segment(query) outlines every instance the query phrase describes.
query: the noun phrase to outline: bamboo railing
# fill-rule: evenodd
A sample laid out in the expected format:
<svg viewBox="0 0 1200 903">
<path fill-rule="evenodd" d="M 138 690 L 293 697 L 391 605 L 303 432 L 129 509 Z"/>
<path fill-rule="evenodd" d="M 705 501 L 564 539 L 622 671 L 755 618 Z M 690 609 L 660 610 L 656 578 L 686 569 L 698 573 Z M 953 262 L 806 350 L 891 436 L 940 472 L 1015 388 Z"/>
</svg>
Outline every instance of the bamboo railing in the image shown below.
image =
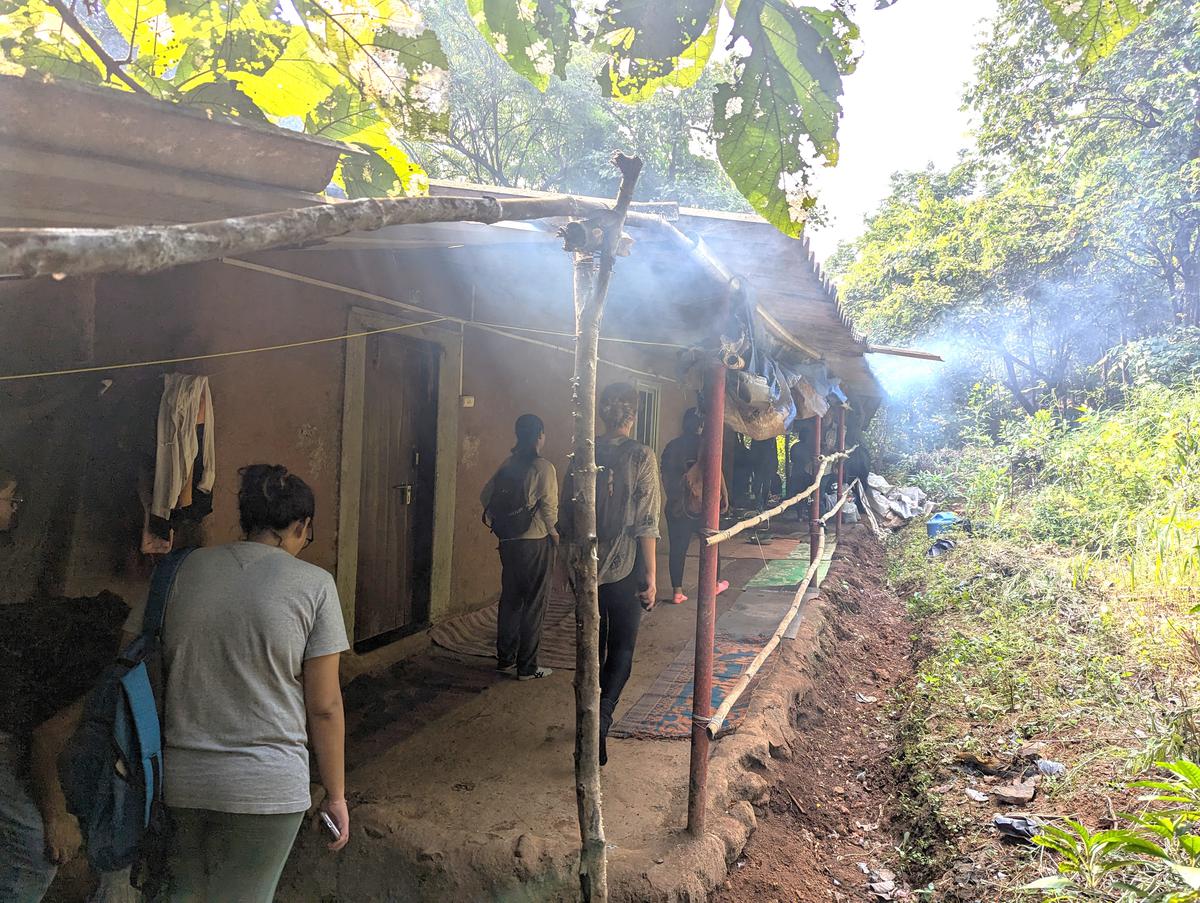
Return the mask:
<svg viewBox="0 0 1200 903">
<path fill-rule="evenodd" d="M 823 557 L 825 545 L 825 534 L 822 529 L 816 554 L 811 562 L 787 612 L 770 639 L 726 696 L 722 703 L 709 719 L 706 730 L 710 737 L 715 739 L 725 720 L 762 666 L 777 647 L 795 619 L 802 605 L 808 589 L 819 570 Z M 860 482 L 856 480 L 848 486 L 835 506 L 820 519 L 822 526 L 837 514 L 851 497 L 855 485 Z M 821 480 L 818 474 L 817 483 Z"/>
</svg>

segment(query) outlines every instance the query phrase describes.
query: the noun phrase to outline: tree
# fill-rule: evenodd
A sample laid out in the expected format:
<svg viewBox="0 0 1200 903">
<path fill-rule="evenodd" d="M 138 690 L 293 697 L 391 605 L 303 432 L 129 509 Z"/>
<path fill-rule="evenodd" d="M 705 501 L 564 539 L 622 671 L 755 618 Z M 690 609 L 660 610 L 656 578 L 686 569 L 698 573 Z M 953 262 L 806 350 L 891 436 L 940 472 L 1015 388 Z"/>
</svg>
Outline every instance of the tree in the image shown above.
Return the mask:
<svg viewBox="0 0 1200 903">
<path fill-rule="evenodd" d="M 703 91 L 663 90 L 644 104 L 631 105 L 604 98 L 591 75 L 598 56 L 590 53 L 568 64 L 565 80 L 552 80 L 543 93 L 511 69 L 484 40 L 463 7 L 428 2 L 421 10 L 441 39 L 451 64 L 449 122 L 445 136 L 413 147 L 430 176 L 489 183 L 505 186 L 610 197 L 617 185 L 606 152 L 615 141 L 645 162 L 638 193 L 647 198 L 676 200 L 684 204 L 719 209 L 750 210 L 717 163 L 711 137 L 711 107 Z M 710 84 L 722 67 L 713 66 L 703 74 Z"/>
<path fill-rule="evenodd" d="M 1185 0 L 1161 0 L 1150 15 L 1105 58 L 1097 60 L 1081 76 L 1053 40 L 1052 16 L 1031 0 L 1007 0 L 979 59 L 978 80 L 967 99 L 981 116 L 980 151 L 987 159 L 1018 167 L 1049 158 L 1075 191 L 1073 222 L 1105 271 L 1151 275 L 1171 299 L 1173 320 L 1183 325 L 1200 325 L 1200 11 Z"/>
</svg>

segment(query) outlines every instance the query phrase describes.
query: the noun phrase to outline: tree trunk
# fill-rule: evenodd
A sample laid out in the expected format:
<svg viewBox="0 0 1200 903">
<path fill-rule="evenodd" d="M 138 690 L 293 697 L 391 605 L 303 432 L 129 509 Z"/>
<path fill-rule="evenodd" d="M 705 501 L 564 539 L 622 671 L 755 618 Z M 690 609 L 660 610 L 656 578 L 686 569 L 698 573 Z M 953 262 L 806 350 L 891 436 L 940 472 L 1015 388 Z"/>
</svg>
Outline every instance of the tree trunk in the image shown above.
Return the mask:
<svg viewBox="0 0 1200 903">
<path fill-rule="evenodd" d="M 581 844 L 579 873 L 581 896 L 585 903 L 603 903 L 608 897 L 599 761 L 600 716 L 598 566 L 596 528 L 595 404 L 596 400 L 598 345 L 603 313 L 617 245 L 642 164 L 639 159 L 617 155 L 613 161 L 623 174 L 614 215 L 606 233 L 598 271 L 594 271 L 591 254 L 575 255 L 574 283 L 577 335 L 574 381 L 574 453 L 572 467 L 574 537 L 569 558 L 576 601 L 577 657 L 574 685 L 576 704 L 575 772 Z"/>
<path fill-rule="evenodd" d="M 1014 359 L 1011 354 L 1002 349 L 1001 354 L 1003 358 L 1007 376 L 1006 383 L 1015 398 L 1029 416 L 1034 416 L 1038 408 L 1026 396 L 1020 385 L 1015 372 Z"/>
</svg>

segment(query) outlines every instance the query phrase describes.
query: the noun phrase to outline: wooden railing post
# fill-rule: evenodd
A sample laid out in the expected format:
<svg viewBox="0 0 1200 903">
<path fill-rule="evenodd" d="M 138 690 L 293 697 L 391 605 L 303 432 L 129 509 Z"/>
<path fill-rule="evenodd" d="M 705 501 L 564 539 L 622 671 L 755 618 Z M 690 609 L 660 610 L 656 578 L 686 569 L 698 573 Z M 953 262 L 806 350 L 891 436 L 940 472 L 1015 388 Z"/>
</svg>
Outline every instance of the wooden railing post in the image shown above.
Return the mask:
<svg viewBox="0 0 1200 903">
<path fill-rule="evenodd" d="M 821 522 L 821 491 L 819 485 L 820 478 L 818 475 L 818 486 L 810 503 L 811 516 L 810 521 L 810 562 L 814 560 L 819 553 L 819 543 L 823 528 Z M 813 433 L 814 437 L 812 472 L 819 474 L 821 466 L 822 446 L 822 417 L 818 414 L 813 417 L 814 425 Z"/>
<path fill-rule="evenodd" d="M 839 406 L 838 412 L 838 453 L 845 452 L 846 432 L 846 410 L 844 404 Z M 841 458 L 838 464 L 838 494 L 843 494 L 845 490 L 845 459 Z M 835 523 L 835 537 L 839 540 L 843 519 L 842 509 L 839 508 Z"/>
<path fill-rule="evenodd" d="M 700 554 L 696 626 L 687 829 L 695 837 L 703 837 L 705 830 L 707 799 L 707 781 L 710 738 L 707 729 L 712 709 L 712 687 L 716 613 L 716 590 L 719 549 L 717 545 L 702 544 Z M 704 431 L 702 439 L 703 469 L 702 529 L 710 533 L 718 529 L 720 516 L 726 368 L 719 360 L 709 364 L 705 374 L 704 397 Z"/>
</svg>

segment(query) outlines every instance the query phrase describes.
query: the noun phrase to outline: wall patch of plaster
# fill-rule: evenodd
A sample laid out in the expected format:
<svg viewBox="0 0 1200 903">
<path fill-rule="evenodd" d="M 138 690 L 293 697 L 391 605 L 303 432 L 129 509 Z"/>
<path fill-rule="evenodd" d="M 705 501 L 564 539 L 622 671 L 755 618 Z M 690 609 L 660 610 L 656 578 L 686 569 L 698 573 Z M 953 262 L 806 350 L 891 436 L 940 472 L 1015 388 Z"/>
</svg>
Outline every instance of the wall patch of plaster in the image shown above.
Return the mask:
<svg viewBox="0 0 1200 903">
<path fill-rule="evenodd" d="M 474 467 L 478 464 L 481 441 L 480 437 L 468 434 L 463 437 L 462 448 L 461 463 L 463 467 L 469 469 Z"/>
</svg>

